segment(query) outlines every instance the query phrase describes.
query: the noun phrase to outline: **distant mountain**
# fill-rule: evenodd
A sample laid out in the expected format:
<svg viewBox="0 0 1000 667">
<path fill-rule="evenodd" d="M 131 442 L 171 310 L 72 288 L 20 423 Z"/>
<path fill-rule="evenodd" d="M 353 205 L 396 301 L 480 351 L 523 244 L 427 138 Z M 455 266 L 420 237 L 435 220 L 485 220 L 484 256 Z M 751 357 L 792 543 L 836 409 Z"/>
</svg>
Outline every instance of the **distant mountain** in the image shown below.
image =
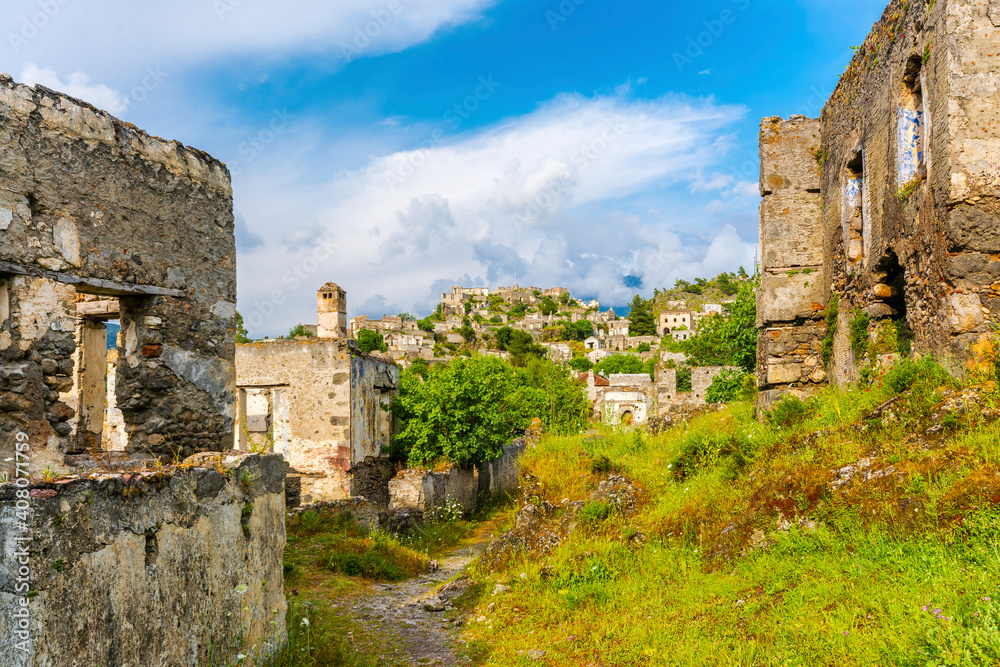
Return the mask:
<svg viewBox="0 0 1000 667">
<path fill-rule="evenodd" d="M 107 349 L 109 350 L 116 349 L 117 345 L 117 337 L 120 330 L 120 324 L 111 322 L 106 323 L 107 335 Z"/>
</svg>

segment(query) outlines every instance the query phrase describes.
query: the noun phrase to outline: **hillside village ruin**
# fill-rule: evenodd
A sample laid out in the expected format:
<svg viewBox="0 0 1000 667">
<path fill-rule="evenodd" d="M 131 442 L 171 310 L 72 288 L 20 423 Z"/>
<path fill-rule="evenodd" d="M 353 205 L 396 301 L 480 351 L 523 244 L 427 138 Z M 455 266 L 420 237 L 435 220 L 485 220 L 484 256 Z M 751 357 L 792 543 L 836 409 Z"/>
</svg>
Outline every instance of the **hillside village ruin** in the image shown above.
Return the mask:
<svg viewBox="0 0 1000 667">
<path fill-rule="evenodd" d="M 652 374 L 574 373 L 600 422 L 641 425 L 659 417 L 700 409 L 720 367 L 691 367 L 690 391 L 679 391 L 678 372 L 686 358 L 669 347 L 696 335 L 705 318 L 726 317 L 728 304 L 667 300 L 657 314 L 655 336 L 631 336 L 629 323 L 595 301 L 577 302 L 564 287 L 452 287 L 430 319 L 348 317 L 347 292 L 332 281 L 317 288 L 317 320 L 305 337 L 236 343 L 236 253 L 231 178 L 225 165 L 199 150 L 153 137 L 77 99 L 0 76 L 0 454 L 0 541 L 24 545 L 21 559 L 0 562 L 0 652 L 12 656 L 19 641 L 32 637 L 29 665 L 197 665 L 220 637 L 276 646 L 284 642 L 286 602 L 281 580 L 286 510 L 300 504 L 342 500 L 376 526 L 395 512 L 421 513 L 451 498 L 470 511 L 480 493 L 506 493 L 518 487 L 518 456 L 533 436 L 513 441 L 502 456 L 475 469 L 403 469 L 386 455 L 395 425 L 385 408 L 398 388 L 400 370 L 418 360 L 443 363 L 483 340 L 482 354 L 507 355 L 489 343 L 504 326 L 527 334 L 560 364 L 585 356 L 592 364 L 626 351 L 654 364 Z M 760 133 L 760 285 L 757 295 L 757 386 L 762 411 L 789 392 L 803 395 L 825 383 L 853 383 L 865 367 L 890 363 L 906 346 L 950 360 L 957 373 L 971 346 L 992 334 L 1000 315 L 1000 92 L 995 55 L 1000 5 L 952 1 L 892 2 L 854 58 L 820 117 L 764 118 Z M 584 322 L 593 326 L 584 341 L 553 340 L 556 328 Z M 381 334 L 387 351 L 361 352 L 356 341 L 365 330 Z M 852 331 L 874 342 L 873 358 L 859 358 Z M 106 322 L 121 321 L 116 350 L 106 350 Z M 248 586 L 259 592 L 250 603 L 241 596 Z"/>
</svg>

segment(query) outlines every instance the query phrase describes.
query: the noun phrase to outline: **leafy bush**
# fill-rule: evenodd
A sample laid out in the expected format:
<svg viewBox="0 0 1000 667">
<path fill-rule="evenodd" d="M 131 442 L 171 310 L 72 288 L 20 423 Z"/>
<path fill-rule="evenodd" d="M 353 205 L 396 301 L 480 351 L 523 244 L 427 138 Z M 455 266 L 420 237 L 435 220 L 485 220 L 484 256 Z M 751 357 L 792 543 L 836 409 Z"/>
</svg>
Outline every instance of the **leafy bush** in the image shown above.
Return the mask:
<svg viewBox="0 0 1000 667">
<path fill-rule="evenodd" d="M 562 367 L 547 359 L 530 359 L 523 370 L 517 371 L 526 386 L 541 393 L 544 398 L 542 405 L 543 409 L 534 415 L 541 419 L 544 431 L 558 435 L 568 435 L 577 433 L 585 428 L 590 411 L 590 404 L 587 399 L 585 386 L 576 381 L 575 374 L 569 373 Z"/>
<path fill-rule="evenodd" d="M 737 472 L 756 459 L 758 448 L 746 431 L 730 433 L 706 429 L 697 429 L 690 432 L 680 443 L 680 451 L 670 462 L 668 467 L 677 480 L 683 480 L 695 474 L 702 469 L 707 469 L 722 463 L 726 477 L 733 478 Z"/>
<path fill-rule="evenodd" d="M 885 374 L 883 382 L 896 393 L 901 393 L 918 384 L 925 388 L 933 389 L 945 385 L 951 384 L 953 380 L 947 371 L 929 355 L 915 359 L 910 358 L 902 359 Z"/>
<path fill-rule="evenodd" d="M 756 323 L 756 288 L 759 280 L 756 276 L 753 280 L 740 284 L 737 296 L 730 308 L 730 317 L 707 317 L 702 320 L 699 331 L 696 335 L 681 344 L 691 363 L 698 366 L 739 366 L 752 373 L 756 363 L 757 332 Z"/>
<path fill-rule="evenodd" d="M 568 363 L 568 365 L 575 370 L 582 373 L 588 371 L 593 367 L 593 363 L 586 357 L 577 357 L 572 359 Z"/>
<path fill-rule="evenodd" d="M 859 361 L 868 354 L 869 336 L 868 328 L 870 323 L 870 319 L 868 315 L 862 311 L 856 311 L 849 324 L 849 334 L 851 346 L 854 352 L 856 357 Z"/>
<path fill-rule="evenodd" d="M 752 398 L 756 390 L 756 376 L 743 370 L 723 369 L 714 379 L 706 393 L 706 400 L 708 404 L 725 403 Z"/>
<path fill-rule="evenodd" d="M 375 351 L 386 352 L 388 348 L 384 341 L 383 335 L 376 331 L 368 329 L 362 329 L 358 334 L 357 340 L 359 351 L 366 354 Z"/>
<path fill-rule="evenodd" d="M 426 380 L 410 372 L 402 372 L 398 392 L 391 404 L 392 413 L 400 420 L 401 429 L 392 439 L 392 449 L 408 458 L 411 465 L 427 465 L 444 458 L 462 467 L 481 463 L 499 456 L 512 439 L 524 433 L 534 417 L 543 417 L 551 412 L 548 397 L 543 391 L 533 388 L 507 363 L 493 357 L 460 358 L 448 364 L 432 367 Z"/>
<path fill-rule="evenodd" d="M 589 501 L 581 508 L 578 515 L 579 519 L 585 523 L 596 523 L 605 519 L 609 516 L 611 508 L 608 503 L 600 501 Z"/>
<path fill-rule="evenodd" d="M 692 391 L 692 370 L 690 366 L 685 365 L 677 369 L 677 389 L 678 393 L 688 393 Z"/>
<path fill-rule="evenodd" d="M 767 414 L 767 419 L 774 425 L 778 427 L 790 427 L 802 422 L 809 417 L 815 412 L 815 408 L 812 404 L 805 401 L 794 395 L 787 395 L 777 402 Z"/>
<path fill-rule="evenodd" d="M 636 347 L 636 352 L 641 353 L 647 352 L 651 351 L 651 345 L 645 342 Z"/>
<path fill-rule="evenodd" d="M 299 337 L 312 337 L 313 335 L 312 331 L 307 328 L 302 323 L 298 324 L 290 330 L 287 336 L 288 339 L 293 339 Z"/>
<path fill-rule="evenodd" d="M 644 372 L 643 362 L 638 356 L 630 354 L 613 354 L 603 359 L 594 366 L 594 373 L 602 373 L 608 376 L 615 374 L 639 374 Z"/>
</svg>

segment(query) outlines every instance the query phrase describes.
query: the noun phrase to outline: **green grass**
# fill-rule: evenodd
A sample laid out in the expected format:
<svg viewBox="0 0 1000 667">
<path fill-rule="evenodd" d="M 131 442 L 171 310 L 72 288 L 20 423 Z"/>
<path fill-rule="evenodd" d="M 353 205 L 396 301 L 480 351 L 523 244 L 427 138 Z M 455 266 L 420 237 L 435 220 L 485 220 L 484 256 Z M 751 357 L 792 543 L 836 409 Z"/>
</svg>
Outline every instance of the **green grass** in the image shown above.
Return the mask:
<svg viewBox="0 0 1000 667">
<path fill-rule="evenodd" d="M 953 417 L 943 435 L 924 436 L 946 393 L 959 387 L 929 361 L 912 360 L 871 378 L 871 385 L 847 390 L 828 388 L 806 401 L 781 403 L 766 420 L 756 421 L 751 403 L 735 404 L 652 438 L 604 429 L 597 435 L 545 439 L 525 457 L 525 471 L 539 478 L 544 499 L 557 504 L 564 498 L 584 501 L 610 470 L 621 471 L 640 488 L 640 510 L 630 517 L 604 512 L 593 502 L 584 505 L 579 528 L 550 554 L 515 557 L 498 569 L 476 571 L 483 595 L 471 613 L 487 617 L 487 623 L 470 623 L 468 634 L 488 665 L 528 665 L 524 652 L 542 648 L 548 665 L 999 665 L 1000 654 L 1000 426 L 987 416 L 999 403 L 995 384 L 981 389 L 979 405 Z M 835 487 L 836 471 L 854 464 L 856 481 Z M 864 416 L 895 397 L 877 418 Z M 502 594 L 491 595 L 497 581 L 509 587 Z M 874 457 L 870 469 L 858 464 L 865 457 Z M 646 541 L 627 539 L 640 532 Z M 865 471 L 878 473 L 864 482 Z"/>
</svg>

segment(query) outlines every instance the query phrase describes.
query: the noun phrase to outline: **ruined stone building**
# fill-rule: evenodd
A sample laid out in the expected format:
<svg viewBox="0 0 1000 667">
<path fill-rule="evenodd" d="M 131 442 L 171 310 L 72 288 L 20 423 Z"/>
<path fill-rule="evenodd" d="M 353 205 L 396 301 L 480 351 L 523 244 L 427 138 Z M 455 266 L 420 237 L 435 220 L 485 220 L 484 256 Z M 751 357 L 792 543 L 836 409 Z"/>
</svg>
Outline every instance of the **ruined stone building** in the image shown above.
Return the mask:
<svg viewBox="0 0 1000 667">
<path fill-rule="evenodd" d="M 385 409 L 398 385 L 399 369 L 392 360 L 359 354 L 346 338 L 306 338 L 295 340 L 271 340 L 238 345 L 236 351 L 236 383 L 239 395 L 239 426 L 236 441 L 239 451 L 264 450 L 282 454 L 292 469 L 301 475 L 301 501 L 305 503 L 339 499 L 354 495 L 371 495 L 363 492 L 369 474 L 379 474 L 380 459 L 392 434 L 392 417 Z M 328 283 L 319 290 L 319 318 L 330 312 L 330 303 L 325 294 L 335 293 Z M 336 304 L 340 312 L 346 311 L 346 294 L 340 289 Z"/>
<path fill-rule="evenodd" d="M 0 542 L 7 546 L 0 562 L 0 655 L 24 655 L 27 665 L 203 665 L 213 647 L 221 662 L 230 659 L 228 637 L 280 645 L 284 640 L 284 597 L 280 571 L 284 546 L 283 475 L 278 459 L 250 457 L 218 461 L 219 470 L 199 467 L 123 473 L 110 470 L 64 478 L 75 455 L 93 451 L 90 470 L 107 456 L 104 433 L 117 429 L 125 457 L 171 462 L 199 452 L 221 452 L 231 448 L 236 413 L 235 376 L 236 255 L 230 177 L 226 166 L 201 151 L 151 136 L 81 101 L 41 87 L 26 87 L 0 74 L 0 462 Z M 120 319 L 119 345 L 108 375 L 105 321 Z M 11 546 L 27 534 L 28 565 L 9 556 Z M 239 598 L 236 582 L 255 586 L 253 601 Z M 14 650 L 22 631 L 31 636 L 27 656 Z M 106 405 L 106 380 L 112 389 L 113 406 Z M 18 577 L 36 594 L 26 599 Z M 255 620 L 242 618 L 240 607 L 250 610 Z M 106 423 L 105 415 L 120 415 L 120 422 Z M 233 475 L 256 481 L 241 485 Z"/>
<path fill-rule="evenodd" d="M 761 126 L 761 287 L 758 298 L 758 379 L 764 405 L 789 389 L 805 390 L 829 380 L 839 383 L 851 381 L 876 352 L 850 345 L 849 329 L 852 322 L 862 326 L 867 315 L 871 335 L 892 326 L 892 338 L 912 339 L 913 351 L 938 355 L 959 370 L 971 344 L 990 334 L 1000 312 L 1000 74 L 997 56 L 1000 3 L 962 0 L 892 2 L 854 57 L 818 120 L 799 116 L 766 118 Z M 829 332 L 824 319 L 836 303 L 836 315 Z"/>
<path fill-rule="evenodd" d="M 381 333 L 385 336 L 394 333 L 408 332 L 412 334 L 417 332 L 418 328 L 415 321 L 409 320 L 403 320 L 401 317 L 384 315 L 381 320 L 372 320 L 365 316 L 357 316 L 350 319 L 350 323 L 351 337 L 356 338 L 362 330 L 367 329 Z"/>
</svg>

